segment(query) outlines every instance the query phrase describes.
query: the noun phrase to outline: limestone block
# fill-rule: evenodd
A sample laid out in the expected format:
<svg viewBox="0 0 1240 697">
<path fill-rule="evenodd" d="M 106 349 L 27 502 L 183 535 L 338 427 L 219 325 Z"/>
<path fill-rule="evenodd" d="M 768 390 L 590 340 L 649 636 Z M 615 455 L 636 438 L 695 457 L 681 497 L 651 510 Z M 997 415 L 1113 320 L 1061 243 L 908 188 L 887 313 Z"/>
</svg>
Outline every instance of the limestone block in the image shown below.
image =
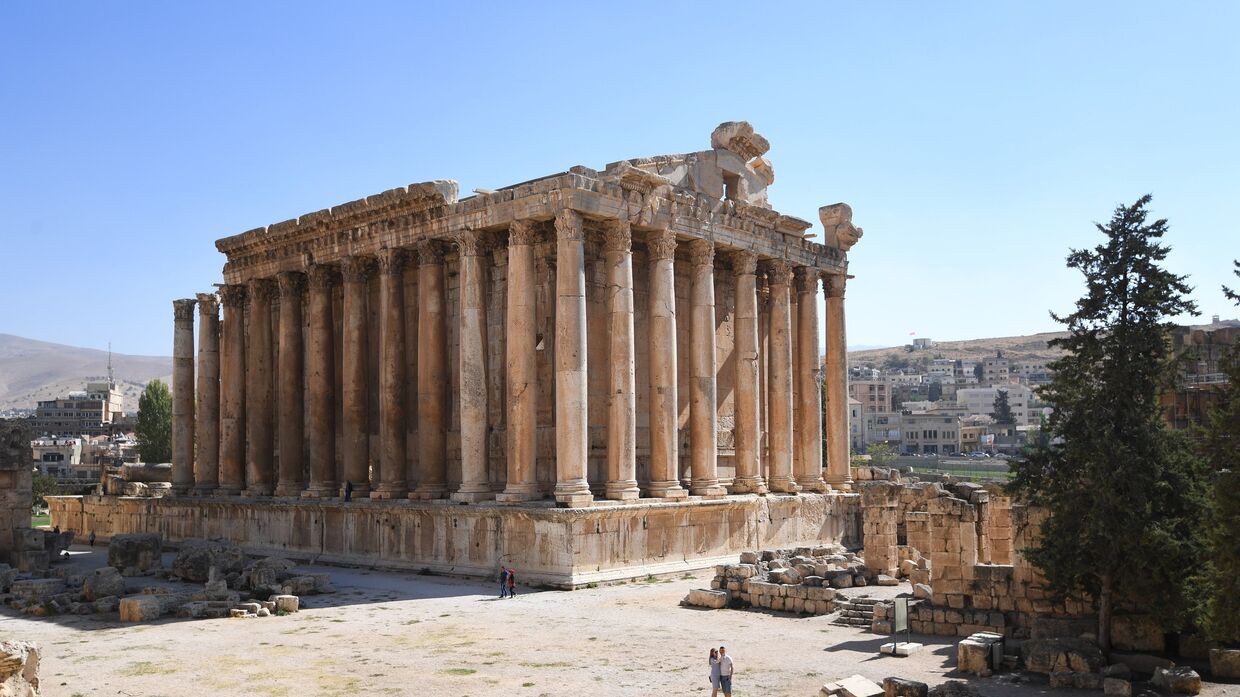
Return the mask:
<svg viewBox="0 0 1240 697">
<path fill-rule="evenodd" d="M 824 581 L 823 577 L 815 575 L 804 576 L 802 580 L 802 585 L 809 587 L 821 587 Z"/>
<path fill-rule="evenodd" d="M 890 620 L 884 620 L 874 619 L 871 624 L 871 632 L 878 634 L 891 634 L 893 625 Z"/>
<path fill-rule="evenodd" d="M 66 590 L 66 585 L 63 579 L 52 578 L 50 579 L 32 579 L 16 581 L 11 584 L 10 592 L 16 597 L 25 601 L 41 603 Z"/>
<path fill-rule="evenodd" d="M 138 595 L 122 598 L 119 603 L 120 622 L 136 622 L 151 621 L 159 618 L 162 609 L 160 599 L 153 595 Z"/>
<path fill-rule="evenodd" d="M 929 599 L 932 595 L 933 591 L 930 586 L 922 583 L 918 583 L 913 586 L 913 597 L 916 599 Z"/>
<path fill-rule="evenodd" d="M 1021 654 L 1027 671 L 1049 674 L 1056 672 L 1099 672 L 1105 664 L 1101 651 L 1093 642 L 1082 639 L 1065 638 L 1028 639 L 1021 645 Z"/>
<path fill-rule="evenodd" d="M 239 603 L 236 607 L 243 610 L 248 614 L 257 614 L 258 610 L 262 607 L 260 603 L 255 602 Z"/>
<path fill-rule="evenodd" d="M 334 588 L 330 583 L 328 573 L 316 573 L 292 577 L 286 580 L 282 586 L 282 594 L 300 596 L 334 592 Z"/>
<path fill-rule="evenodd" d="M 132 569 L 142 573 L 162 567 L 162 536 L 157 533 L 136 533 L 134 534 L 122 534 L 112 536 L 108 544 L 108 565 L 118 570 Z"/>
<path fill-rule="evenodd" d="M 844 697 L 878 697 L 884 694 L 884 688 L 860 675 L 854 675 L 837 682 L 838 694 Z"/>
<path fill-rule="evenodd" d="M 759 560 L 759 556 L 757 552 L 751 551 L 745 551 L 740 554 L 739 560 L 741 564 L 751 565 L 756 564 Z"/>
<path fill-rule="evenodd" d="M 893 677 L 888 677 L 883 680 L 884 697 L 928 697 L 929 686 L 925 683 Z"/>
<path fill-rule="evenodd" d="M 990 658 L 993 645 L 1003 639 L 997 635 L 977 633 L 957 643 L 957 669 L 962 672 L 976 674 L 988 674 L 990 670 Z"/>
<path fill-rule="evenodd" d="M 88 601 L 94 601 L 107 596 L 123 596 L 126 590 L 124 578 L 116 568 L 109 566 L 98 569 L 87 575 L 83 584 L 83 598 Z"/>
<path fill-rule="evenodd" d="M 120 597 L 116 596 L 108 596 L 97 599 L 94 603 L 94 611 L 98 613 L 103 613 L 118 612 L 120 601 Z"/>
<path fill-rule="evenodd" d="M 844 570 L 839 572 L 832 572 L 829 578 L 830 585 L 834 588 L 849 588 L 853 586 L 853 575 Z"/>
<path fill-rule="evenodd" d="M 1175 693 L 1195 695 L 1201 691 L 1201 678 L 1190 666 L 1180 666 L 1168 668 L 1158 668 L 1154 671 L 1151 683 L 1158 688 Z"/>
<path fill-rule="evenodd" d="M 40 684 L 38 675 L 40 655 L 38 647 L 34 644 L 22 641 L 0 641 L 0 695 L 7 697 L 37 697 Z"/>
<path fill-rule="evenodd" d="M 196 539 L 183 541 L 172 566 L 172 574 L 185 580 L 202 583 L 210 579 L 210 569 L 215 568 L 224 574 L 241 571 L 244 565 L 245 559 L 243 552 L 237 545 L 225 540 L 200 540 Z"/>
<path fill-rule="evenodd" d="M 291 570 L 295 567 L 295 563 L 288 559 L 277 557 L 269 557 L 249 563 L 242 573 L 243 584 L 252 589 L 266 588 L 276 586 L 291 575 Z"/>
<path fill-rule="evenodd" d="M 951 680 L 936 686 L 929 690 L 928 697 L 979 697 L 979 693 L 978 689 L 967 683 L 962 681 Z"/>
<path fill-rule="evenodd" d="M 231 618 L 245 618 L 250 615 L 243 609 L 237 608 L 233 608 L 228 610 L 228 616 Z"/>
<path fill-rule="evenodd" d="M 1112 646 L 1116 649 L 1127 651 L 1139 651 L 1162 652 L 1166 646 L 1162 627 L 1149 615 L 1118 615 L 1113 617 L 1111 622 Z"/>
<path fill-rule="evenodd" d="M 716 609 L 723 608 L 727 606 L 729 598 L 729 593 L 725 591 L 702 589 L 691 589 L 684 600 L 685 604 L 692 606 Z M 294 598 L 294 604 L 296 601 L 296 597 L 292 595 L 283 595 L 281 596 L 276 596 L 278 604 L 280 598 Z"/>
<path fill-rule="evenodd" d="M 1240 678 L 1240 649 L 1211 649 L 1209 653 L 1210 666 L 1212 675 L 1216 678 L 1222 678 L 1235 679 Z"/>
<path fill-rule="evenodd" d="M 884 574 L 878 574 L 876 581 L 877 586 L 895 586 L 899 585 L 899 581 L 895 578 Z"/>
<path fill-rule="evenodd" d="M 905 559 L 900 562 L 899 571 L 901 575 L 907 577 L 917 571 L 919 566 L 917 562 L 912 559 Z"/>
<path fill-rule="evenodd" d="M 0 563 L 0 593 L 8 593 L 19 572 L 18 569 L 14 568 L 7 564 Z"/>
<path fill-rule="evenodd" d="M 1131 697 L 1132 693 L 1132 686 L 1130 681 L 1124 679 L 1111 677 L 1105 677 L 1103 680 L 1103 692 L 1109 697 Z"/>
<path fill-rule="evenodd" d="M 259 617 L 269 617 L 272 613 L 268 609 L 264 607 L 260 607 L 256 614 L 258 618 Z"/>
<path fill-rule="evenodd" d="M 209 606 L 207 601 L 192 601 L 182 605 L 178 608 L 176 613 L 177 617 L 194 619 L 206 617 Z"/>
</svg>

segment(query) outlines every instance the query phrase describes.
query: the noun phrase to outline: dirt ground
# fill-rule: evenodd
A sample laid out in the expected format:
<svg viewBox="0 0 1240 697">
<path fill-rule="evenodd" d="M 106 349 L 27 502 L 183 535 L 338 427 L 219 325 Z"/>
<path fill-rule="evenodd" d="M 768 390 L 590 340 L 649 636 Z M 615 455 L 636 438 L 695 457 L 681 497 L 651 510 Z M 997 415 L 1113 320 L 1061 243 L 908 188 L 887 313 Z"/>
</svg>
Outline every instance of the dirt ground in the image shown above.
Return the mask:
<svg viewBox="0 0 1240 697">
<path fill-rule="evenodd" d="M 35 641 L 42 647 L 42 695 L 53 697 L 108 695 L 191 697 L 199 695 L 452 695 L 582 696 L 709 695 L 707 657 L 710 646 L 726 645 L 735 661 L 734 696 L 814 697 L 823 683 L 858 673 L 878 682 L 891 675 L 936 683 L 953 676 L 954 643 L 943 638 L 913 637 L 928 646 L 911 658 L 879 657 L 878 648 L 887 638 L 831 624 L 827 618 L 749 611 L 687 609 L 677 605 L 690 587 L 706 587 L 711 571 L 669 579 L 651 579 L 572 592 L 522 590 L 516 599 L 498 600 L 498 584 L 397 573 L 323 567 L 301 567 L 330 573 L 338 593 L 304 598 L 308 608 L 295 615 L 254 619 L 167 620 L 145 625 L 125 625 L 100 617 L 31 618 L 0 608 L 0 637 Z M 972 680 L 989 697 L 1032 697 L 1050 692 L 1044 682 L 1012 683 L 1011 676 Z M 107 549 L 74 547 L 73 564 L 88 567 L 103 564 Z M 1240 697 L 1240 685 L 1207 685 L 1207 697 Z M 130 579 L 134 589 L 146 585 L 142 579 Z"/>
</svg>

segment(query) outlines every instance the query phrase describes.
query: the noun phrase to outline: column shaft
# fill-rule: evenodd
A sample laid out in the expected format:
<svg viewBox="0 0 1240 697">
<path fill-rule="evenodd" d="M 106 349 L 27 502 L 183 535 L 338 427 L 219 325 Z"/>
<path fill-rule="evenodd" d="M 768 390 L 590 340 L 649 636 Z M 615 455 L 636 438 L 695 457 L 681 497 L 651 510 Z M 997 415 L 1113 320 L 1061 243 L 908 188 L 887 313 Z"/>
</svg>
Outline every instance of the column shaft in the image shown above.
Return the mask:
<svg viewBox="0 0 1240 697">
<path fill-rule="evenodd" d="M 674 257 L 676 246 L 675 235 L 669 229 L 650 233 L 647 242 L 649 258 L 649 312 L 650 416 L 650 476 L 649 495 L 653 497 L 682 498 L 688 495 L 679 483 L 677 356 Z"/>
<path fill-rule="evenodd" d="M 770 475 L 768 485 L 773 492 L 796 493 L 799 489 L 792 476 L 793 435 L 792 428 L 792 356 L 790 299 L 791 269 L 783 260 L 773 260 L 769 265 L 770 286 L 769 373 L 768 386 L 770 402 L 768 409 L 769 419 L 769 439 Z"/>
<path fill-rule="evenodd" d="M 509 226 L 506 325 L 507 403 L 506 447 L 507 482 L 505 491 L 496 497 L 503 502 L 518 502 L 538 497 L 535 476 L 537 425 L 537 390 L 535 304 L 535 274 L 534 245 L 537 229 L 531 220 L 516 220 Z"/>
<path fill-rule="evenodd" d="M 557 214 L 555 222 L 557 240 L 556 288 L 557 292 L 555 349 L 556 379 L 556 500 L 562 506 L 575 507 L 589 504 L 593 499 L 586 479 L 588 452 L 586 309 L 584 255 L 584 229 L 581 214 L 569 209 L 562 209 Z"/>
<path fill-rule="evenodd" d="M 462 502 L 477 502 L 495 498 L 488 479 L 489 449 L 488 404 L 486 308 L 486 262 L 488 258 L 484 236 L 480 232 L 465 230 L 457 238 L 460 254 L 460 302 L 458 351 L 459 369 L 460 431 L 462 466 L 462 483 L 451 499 Z"/>
<path fill-rule="evenodd" d="M 691 494 L 705 496 L 724 496 L 726 491 L 718 482 L 716 348 L 715 334 L 714 261 L 714 244 L 708 240 L 695 240 L 690 245 L 691 262 L 690 325 L 690 426 Z"/>
<path fill-rule="evenodd" d="M 446 308 L 443 252 L 438 241 L 428 239 L 420 241 L 416 248 L 418 263 L 418 360 L 417 440 L 419 471 L 418 486 L 410 498 L 431 499 L 443 498 L 447 494 L 446 475 L 446 443 L 448 419 L 448 382 L 450 378 L 447 353 Z"/>
<path fill-rule="evenodd" d="M 309 410 L 310 483 L 301 495 L 308 498 L 328 498 L 336 496 L 339 490 L 336 474 L 335 352 L 332 289 L 337 271 L 332 266 L 316 265 L 309 269 L 309 349 L 307 353 L 306 387 Z"/>
<path fill-rule="evenodd" d="M 199 314 L 199 337 L 194 474 L 194 494 L 199 495 L 210 495 L 219 484 L 220 425 L 220 344 L 219 297 L 214 293 L 202 293 L 197 295 Z"/>
<path fill-rule="evenodd" d="M 818 271 L 808 267 L 797 267 L 796 272 L 797 298 L 797 325 L 798 359 L 796 422 L 796 452 L 794 458 L 796 469 L 796 480 L 803 490 L 823 492 L 828 488 L 822 478 L 823 431 L 822 426 L 822 385 L 820 378 L 817 301 Z"/>
<path fill-rule="evenodd" d="M 172 390 L 173 394 L 172 435 L 172 485 L 174 494 L 187 494 L 193 485 L 195 427 L 194 360 L 194 316 L 195 299 L 174 300 L 174 336 Z"/>
<path fill-rule="evenodd" d="M 273 456 L 275 447 L 273 407 L 274 403 L 272 370 L 273 354 L 271 306 L 277 290 L 275 283 L 268 279 L 255 279 L 249 283 L 249 323 L 247 329 L 247 357 L 246 392 L 247 396 L 246 423 L 246 496 L 271 496 L 274 490 Z"/>
<path fill-rule="evenodd" d="M 368 281 L 374 271 L 374 259 L 369 257 L 351 256 L 344 259 L 342 266 L 344 280 L 342 357 L 343 361 L 343 449 L 342 454 L 344 478 L 347 484 L 351 484 L 353 497 L 368 497 L 371 490 L 369 466 L 369 407 L 368 392 L 369 372 L 368 323 Z"/>
<path fill-rule="evenodd" d="M 280 300 L 279 335 L 278 350 L 279 354 L 278 407 L 279 471 L 275 494 L 284 497 L 299 497 L 305 485 L 304 464 L 304 400 L 303 375 L 304 360 L 303 343 L 303 318 L 302 295 L 305 288 L 305 275 L 300 272 L 281 272 L 278 277 Z"/>
<path fill-rule="evenodd" d="M 380 451 L 378 485 L 371 498 L 381 499 L 406 498 L 408 493 L 407 463 L 405 344 L 404 280 L 403 275 L 405 251 L 398 249 L 384 249 L 378 255 L 380 275 L 380 350 L 379 401 Z"/>
<path fill-rule="evenodd" d="M 736 371 L 734 393 L 735 415 L 735 459 L 736 473 L 731 491 L 735 493 L 766 493 L 766 487 L 759 468 L 761 443 L 759 419 L 759 335 L 756 284 L 756 256 L 748 251 L 735 254 L 733 260 L 736 284 L 735 339 L 734 347 Z"/>
<path fill-rule="evenodd" d="M 607 478 L 605 494 L 609 500 L 636 500 L 640 494 L 636 478 L 636 413 L 634 305 L 631 230 L 628 220 L 611 220 L 605 232 L 606 265 L 608 272 L 607 301 L 610 342 L 610 363 L 608 405 Z"/>
<path fill-rule="evenodd" d="M 246 400 L 245 313 L 247 289 L 245 285 L 227 285 L 220 288 L 224 306 L 221 332 L 223 341 L 221 356 L 221 432 L 219 482 L 215 494 L 220 495 L 237 495 L 244 486 Z"/>
<path fill-rule="evenodd" d="M 827 482 L 837 489 L 847 490 L 851 488 L 851 477 L 849 459 L 848 386 L 844 301 L 846 276 L 841 274 L 825 276 L 826 296 L 826 386 L 828 443 L 827 448 Z"/>
</svg>

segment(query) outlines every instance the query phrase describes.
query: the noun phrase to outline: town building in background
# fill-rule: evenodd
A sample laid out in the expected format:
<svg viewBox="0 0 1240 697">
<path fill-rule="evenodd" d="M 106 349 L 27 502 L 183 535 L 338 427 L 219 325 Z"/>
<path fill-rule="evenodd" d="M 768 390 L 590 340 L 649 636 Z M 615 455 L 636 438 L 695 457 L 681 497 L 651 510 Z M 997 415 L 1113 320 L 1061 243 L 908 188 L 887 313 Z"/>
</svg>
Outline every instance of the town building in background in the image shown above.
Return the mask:
<svg viewBox="0 0 1240 697">
<path fill-rule="evenodd" d="M 111 434 L 116 430 L 116 424 L 124 415 L 122 393 L 114 379 L 87 383 L 85 391 L 73 391 L 64 397 L 38 402 L 32 427 L 34 432 L 41 436 L 75 436 L 82 435 L 93 436 Z"/>
</svg>

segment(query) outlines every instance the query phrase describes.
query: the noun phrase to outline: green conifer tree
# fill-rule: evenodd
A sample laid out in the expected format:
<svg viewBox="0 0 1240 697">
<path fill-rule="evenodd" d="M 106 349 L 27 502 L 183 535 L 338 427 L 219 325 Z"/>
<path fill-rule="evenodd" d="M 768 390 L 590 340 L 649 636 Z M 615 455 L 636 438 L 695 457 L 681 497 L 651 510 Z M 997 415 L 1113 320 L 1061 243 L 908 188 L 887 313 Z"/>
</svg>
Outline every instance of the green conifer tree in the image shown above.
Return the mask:
<svg viewBox="0 0 1240 697">
<path fill-rule="evenodd" d="M 139 399 L 139 408 L 135 430 L 138 450 L 143 462 L 154 463 L 171 462 L 172 399 L 168 386 L 157 378 L 148 383 Z"/>
</svg>

